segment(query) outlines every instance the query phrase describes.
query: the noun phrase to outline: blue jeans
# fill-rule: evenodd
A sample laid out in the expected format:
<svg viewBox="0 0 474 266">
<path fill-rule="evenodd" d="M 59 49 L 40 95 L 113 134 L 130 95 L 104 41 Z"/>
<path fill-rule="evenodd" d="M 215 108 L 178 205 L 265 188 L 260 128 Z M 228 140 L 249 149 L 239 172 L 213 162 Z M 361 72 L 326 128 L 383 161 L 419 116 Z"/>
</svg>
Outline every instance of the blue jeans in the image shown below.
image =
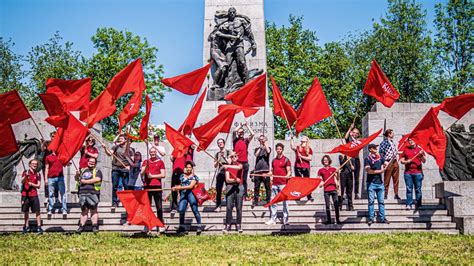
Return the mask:
<svg viewBox="0 0 474 266">
<path fill-rule="evenodd" d="M 180 198 L 178 210 L 180 215 L 179 220 L 180 226 L 184 226 L 185 215 L 188 204 L 189 203 L 190 205 L 198 225 L 201 225 L 201 217 L 198 208 L 198 204 L 197 200 L 192 192 L 192 190 L 182 190 L 180 193 Z"/>
<path fill-rule="evenodd" d="M 113 184 L 112 193 L 112 203 L 114 204 L 118 204 L 119 200 L 117 196 L 117 191 L 127 189 L 128 180 L 129 176 L 129 171 L 125 170 L 112 170 L 112 186 Z"/>
<path fill-rule="evenodd" d="M 56 188 L 61 196 L 62 207 L 61 210 L 63 212 L 67 211 L 67 200 L 65 190 L 65 184 L 63 175 L 58 177 L 56 177 L 48 178 L 48 189 L 49 195 L 48 199 L 49 199 L 48 211 L 52 211 L 55 203 L 54 196 L 54 192 Z"/>
<path fill-rule="evenodd" d="M 405 173 L 404 176 L 406 187 L 406 205 L 408 206 L 412 206 L 413 204 L 413 185 L 415 188 L 416 206 L 419 207 L 421 206 L 422 198 L 422 185 L 423 175 L 422 173 L 416 174 L 409 174 Z"/>
<path fill-rule="evenodd" d="M 283 220 L 284 224 L 288 223 L 288 218 L 289 214 L 288 209 L 288 205 L 287 201 L 283 201 Z M 276 197 L 276 195 L 286 186 L 284 185 L 272 185 L 271 189 L 272 193 L 272 199 Z M 277 204 L 274 204 L 270 206 L 271 220 L 276 221 L 277 215 Z"/>
<path fill-rule="evenodd" d="M 384 185 L 383 183 L 379 184 L 373 183 L 367 183 L 368 202 L 369 220 L 374 220 L 375 216 L 375 212 L 374 207 L 375 197 L 377 197 L 379 212 L 379 218 L 381 222 L 385 220 L 385 216 L 384 211 L 385 211 L 384 202 Z"/>
</svg>

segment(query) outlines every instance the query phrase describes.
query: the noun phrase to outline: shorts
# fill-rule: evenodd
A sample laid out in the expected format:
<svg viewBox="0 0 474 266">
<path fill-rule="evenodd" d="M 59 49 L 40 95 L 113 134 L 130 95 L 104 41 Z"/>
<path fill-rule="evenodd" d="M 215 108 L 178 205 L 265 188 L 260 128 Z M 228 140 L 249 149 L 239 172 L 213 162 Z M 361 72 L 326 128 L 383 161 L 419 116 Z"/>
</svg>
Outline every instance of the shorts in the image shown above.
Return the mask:
<svg viewBox="0 0 474 266">
<path fill-rule="evenodd" d="M 79 201 L 82 212 L 83 211 L 87 209 L 92 210 L 96 210 L 99 203 L 99 195 L 95 194 L 80 194 L 79 197 Z"/>
<path fill-rule="evenodd" d="M 22 212 L 27 213 L 28 213 L 31 208 L 31 212 L 34 213 L 40 212 L 40 204 L 38 196 L 30 197 L 23 196 L 21 197 L 22 207 L 21 205 Z"/>
</svg>

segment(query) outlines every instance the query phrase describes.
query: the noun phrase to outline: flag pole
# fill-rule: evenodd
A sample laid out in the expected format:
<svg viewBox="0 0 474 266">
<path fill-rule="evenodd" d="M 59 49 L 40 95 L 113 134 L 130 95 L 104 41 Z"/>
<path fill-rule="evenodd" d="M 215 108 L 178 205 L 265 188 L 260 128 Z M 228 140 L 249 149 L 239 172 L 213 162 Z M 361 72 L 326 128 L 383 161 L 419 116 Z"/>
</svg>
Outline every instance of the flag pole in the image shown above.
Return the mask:
<svg viewBox="0 0 474 266">
<path fill-rule="evenodd" d="M 34 124 L 42 139 L 44 140 L 44 137 L 38 126 L 36 122 L 31 115 L 30 113 L 30 118 L 33 122 L 33 124 Z"/>
<path fill-rule="evenodd" d="M 103 142 L 92 133 L 90 133 L 90 136 L 94 138 L 96 140 L 102 145 L 106 147 L 105 143 Z M 122 164 L 122 165 L 125 169 L 127 166 L 113 153 L 112 152 L 112 157 L 113 157 Z"/>
<path fill-rule="evenodd" d="M 352 124 L 355 124 L 356 118 L 358 117 L 358 113 L 360 109 L 360 106 L 364 95 L 362 92 L 360 99 L 359 99 L 357 107 L 355 112 L 355 116 L 353 120 Z"/>
<path fill-rule="evenodd" d="M 337 123 L 334 117 L 334 115 L 331 115 L 332 121 L 333 121 L 337 131 L 338 135 L 341 140 L 341 141 L 344 145 L 344 140 L 340 131 Z"/>
<path fill-rule="evenodd" d="M 196 103 L 198 98 L 200 95 L 200 93 L 197 93 L 195 97 L 192 105 L 185 120 L 184 119 L 183 125 L 185 125 L 188 119 L 189 113 L 191 112 L 194 107 L 195 103 Z M 180 133 L 183 134 L 184 128 L 183 128 Z"/>
</svg>

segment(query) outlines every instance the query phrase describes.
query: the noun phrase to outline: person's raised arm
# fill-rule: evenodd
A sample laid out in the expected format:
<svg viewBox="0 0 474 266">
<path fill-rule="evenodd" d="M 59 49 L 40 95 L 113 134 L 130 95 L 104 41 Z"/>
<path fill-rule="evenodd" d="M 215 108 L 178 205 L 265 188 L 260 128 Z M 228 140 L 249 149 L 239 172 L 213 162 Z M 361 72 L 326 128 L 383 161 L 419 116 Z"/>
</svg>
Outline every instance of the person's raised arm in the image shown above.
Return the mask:
<svg viewBox="0 0 474 266">
<path fill-rule="evenodd" d="M 247 123 L 248 122 L 244 122 L 244 124 L 249 131 L 249 136 L 247 138 L 249 142 L 252 140 L 255 134 L 255 132 L 251 129 Z"/>
<path fill-rule="evenodd" d="M 352 123 L 348 130 L 345 134 L 344 139 L 347 139 L 349 137 L 350 133 L 353 129 L 355 127 L 354 123 Z"/>
<path fill-rule="evenodd" d="M 109 156 L 113 156 L 111 155 L 115 153 L 114 152 L 113 150 L 109 150 L 105 145 L 106 144 L 102 144 L 102 146 L 104 150 L 106 155 Z"/>
<path fill-rule="evenodd" d="M 86 147 L 84 150 L 85 154 L 93 158 L 96 158 L 97 160 L 98 156 L 98 152 L 89 152 Z"/>
<path fill-rule="evenodd" d="M 242 169 L 242 165 L 241 164 L 235 165 L 230 164 L 228 165 L 227 165 L 222 166 L 226 169 L 233 169 L 240 170 Z"/>
<path fill-rule="evenodd" d="M 297 146 L 294 140 L 294 138 L 295 137 L 291 136 L 290 145 L 291 149 L 295 151 L 297 150 Z"/>
</svg>

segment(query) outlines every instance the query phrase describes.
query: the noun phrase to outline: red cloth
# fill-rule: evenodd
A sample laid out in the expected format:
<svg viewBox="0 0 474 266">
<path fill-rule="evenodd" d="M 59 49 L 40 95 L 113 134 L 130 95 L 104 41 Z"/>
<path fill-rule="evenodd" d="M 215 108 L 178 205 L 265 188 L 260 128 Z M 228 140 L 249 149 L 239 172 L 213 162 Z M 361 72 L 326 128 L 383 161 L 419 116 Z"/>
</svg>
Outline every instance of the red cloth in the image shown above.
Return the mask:
<svg viewBox="0 0 474 266">
<path fill-rule="evenodd" d="M 85 150 L 87 150 L 89 153 L 98 154 L 98 149 L 92 146 L 91 146 L 84 147 L 84 150 L 82 148 L 81 150 L 81 157 L 79 163 L 79 168 L 84 168 L 88 167 L 88 159 L 92 157 L 88 155 L 86 155 L 84 151 Z"/>
<path fill-rule="evenodd" d="M 203 103 L 207 94 L 207 88 L 206 88 L 190 111 L 187 117 L 183 123 L 178 130 L 180 132 L 187 136 L 191 134 L 199 115 L 200 114 Z"/>
<path fill-rule="evenodd" d="M 372 62 L 371 68 L 369 72 L 367 80 L 364 86 L 363 93 L 373 97 L 380 102 L 385 106 L 389 108 L 393 105 L 396 100 L 399 99 L 400 95 L 390 82 L 383 72 L 378 64 L 375 59 Z"/>
<path fill-rule="evenodd" d="M 327 153 L 341 153 L 350 157 L 354 158 L 358 157 L 359 153 L 359 151 L 371 142 L 381 133 L 383 129 L 380 129 L 380 130 L 371 135 L 367 138 L 363 139 L 360 139 L 356 142 L 350 142 L 346 144 L 340 145 L 336 147 Z"/>
<path fill-rule="evenodd" d="M 284 188 L 267 204 L 263 207 L 268 207 L 279 202 L 289 200 L 297 200 L 302 198 L 310 194 L 314 190 L 318 187 L 322 180 L 321 178 L 316 178 L 292 177 L 288 182 Z"/>
<path fill-rule="evenodd" d="M 185 164 L 188 161 L 193 161 L 193 156 L 194 152 L 192 149 L 188 148 L 188 150 L 186 154 L 182 156 L 175 158 L 173 158 L 173 163 L 172 165 L 173 169 L 173 173 L 178 172 L 178 173 L 182 173 L 184 172 Z"/>
<path fill-rule="evenodd" d="M 8 119 L 7 118 L 4 122 L 0 121 L 0 137 L 1 135 L 0 142 L 0 158 L 3 157 L 8 156 L 17 152 L 19 148 L 18 147 L 16 139 L 12 128 L 10 123 Z"/>
<path fill-rule="evenodd" d="M 310 146 L 308 152 L 300 146 L 297 146 L 297 151 L 295 151 L 295 167 L 302 168 L 310 168 L 310 161 L 305 160 L 300 158 L 300 154 L 303 156 L 307 157 L 308 156 L 312 156 L 313 152 Z"/>
<path fill-rule="evenodd" d="M 169 78 L 165 78 L 160 81 L 167 86 L 177 90 L 185 94 L 189 95 L 193 95 L 198 94 L 207 75 L 212 64 L 208 64 L 201 68 L 194 70 L 194 71 L 177 76 Z"/>
<path fill-rule="evenodd" d="M 337 189 L 335 180 L 336 176 L 332 174 L 335 172 L 336 172 L 336 168 L 332 167 L 327 167 L 329 168 L 322 167 L 324 168 L 319 169 L 317 175 L 321 177 L 323 177 L 322 178 L 324 182 L 324 191 L 329 192 L 329 191 L 333 191 Z"/>
<path fill-rule="evenodd" d="M 154 160 L 151 159 L 143 161 L 142 166 L 143 167 L 147 165 L 148 162 L 148 167 L 146 173 L 155 175 L 160 174 L 162 169 L 165 170 L 165 165 L 164 163 L 161 159 L 157 158 Z M 161 180 L 156 178 L 148 178 L 148 175 L 145 179 L 145 187 L 157 187 L 161 186 Z"/>
<path fill-rule="evenodd" d="M 147 139 L 148 135 L 148 125 L 151 112 L 152 104 L 151 100 L 147 94 L 145 98 L 146 102 L 146 112 L 142 119 L 140 126 L 139 135 L 138 137 L 133 136 L 127 133 L 127 136 L 132 139 L 137 140 L 143 140 Z"/>
<path fill-rule="evenodd" d="M 442 171 L 444 167 L 446 146 L 447 140 L 436 113 L 435 108 L 430 108 L 426 115 L 421 119 L 417 125 L 413 130 L 407 137 L 411 139 L 425 151 L 434 157 L 439 167 Z"/>
<path fill-rule="evenodd" d="M 189 147 L 193 144 L 194 144 L 193 141 L 186 137 L 166 123 L 165 124 L 166 139 L 167 138 L 173 148 L 172 156 L 176 158 L 181 157 L 182 157 Z"/>
<path fill-rule="evenodd" d="M 151 208 L 150 202 L 148 198 L 148 192 L 145 190 L 136 191 L 128 190 L 118 191 L 117 195 L 125 208 L 127 213 L 127 221 L 132 225 L 142 225 L 146 226 L 150 230 L 154 227 L 164 227 L 163 222 L 158 219 Z"/>
<path fill-rule="evenodd" d="M 90 100 L 91 82 L 91 78 L 88 78 L 76 80 L 71 80 L 55 79 L 51 78 L 46 81 L 46 94 L 53 94 L 57 96 L 63 104 L 65 106 L 65 110 L 70 111 L 77 111 L 86 110 L 89 106 Z"/>
<path fill-rule="evenodd" d="M 248 161 L 248 150 L 249 142 L 248 138 L 237 138 L 234 140 L 233 147 L 235 153 L 236 151 L 238 158 L 238 162 L 243 163 L 249 162 Z"/>
<path fill-rule="evenodd" d="M 271 81 L 272 85 L 273 99 L 274 111 L 275 115 L 279 116 L 284 119 L 288 122 L 288 127 L 290 127 L 294 124 L 297 119 L 297 114 L 293 107 L 285 101 L 277 85 L 272 76 L 270 76 Z"/>
<path fill-rule="evenodd" d="M 461 95 L 444 99 L 442 103 L 438 106 L 434 108 L 437 115 L 440 109 L 441 110 L 456 118 L 456 119 L 460 119 L 468 112 L 474 107 L 474 93 L 469 93 Z"/>
<path fill-rule="evenodd" d="M 248 107 L 261 107 L 265 106 L 266 98 L 266 73 L 263 74 L 256 78 L 246 83 L 243 87 L 236 91 L 226 95 L 223 99 L 230 101 L 234 104 L 239 106 Z"/>
<path fill-rule="evenodd" d="M 199 150 L 205 150 L 219 133 L 229 133 L 235 115 L 235 111 L 229 110 L 219 114 L 214 118 L 205 124 L 197 128 L 193 129 L 193 133 L 196 138 L 199 142 Z"/>
<path fill-rule="evenodd" d="M 143 87 L 143 90 L 138 89 L 138 90 L 134 92 L 129 101 L 124 107 L 118 117 L 119 124 L 118 129 L 119 132 L 121 132 L 121 129 L 137 115 L 140 109 L 142 101 L 142 97 L 144 89 Z"/>
<path fill-rule="evenodd" d="M 322 88 L 320 82 L 316 76 L 310 88 L 307 92 L 297 112 L 298 118 L 295 125 L 296 135 L 297 135 L 305 129 L 310 126 L 332 115 L 332 113 L 328 104 Z"/>
<path fill-rule="evenodd" d="M 205 187 L 204 183 L 197 183 L 197 185 L 192 189 L 192 193 L 193 193 L 198 203 L 200 207 L 205 201 L 207 201 L 210 197 Z"/>
<path fill-rule="evenodd" d="M 281 158 L 276 157 L 272 162 L 272 171 L 273 175 L 278 176 L 286 176 L 287 174 L 287 169 L 285 169 L 289 166 L 291 167 L 291 163 L 289 159 L 283 155 L 282 154 Z M 273 180 L 273 184 L 276 185 L 284 185 L 287 183 L 288 179 L 286 178 L 282 178 L 274 177 Z M 291 169 L 290 168 L 290 171 L 291 173 Z"/>
<path fill-rule="evenodd" d="M 51 178 L 55 177 L 64 176 L 63 171 L 63 164 L 56 154 L 53 153 L 46 156 L 45 163 L 49 167 L 48 174 L 47 178 Z"/>
<path fill-rule="evenodd" d="M 25 105 L 20 96 L 16 90 L 13 90 L 5 93 L 0 94 L 0 101 L 1 105 L 0 112 L 0 121 L 5 121 L 3 120 L 10 119 L 10 124 L 14 124 L 22 121 L 27 119 L 31 117 L 28 110 Z"/>
<path fill-rule="evenodd" d="M 49 116 L 53 116 L 62 115 L 65 113 L 65 107 L 59 99 L 57 95 L 55 94 L 46 93 L 42 94 L 38 94 L 38 95 L 44 106 Z"/>
<path fill-rule="evenodd" d="M 235 169 L 230 168 L 226 169 L 226 172 L 229 172 L 229 179 L 235 180 L 235 179 L 239 178 L 240 180 L 239 184 L 242 185 L 243 185 L 243 169 Z M 232 163 L 232 165 L 240 165 L 242 164 L 238 162 L 236 163 Z"/>
<path fill-rule="evenodd" d="M 244 116 L 247 118 L 253 115 L 258 112 L 258 109 L 257 108 L 249 107 L 244 107 L 232 104 L 224 104 L 218 106 L 218 113 L 220 113 L 224 112 L 228 110 L 234 110 L 236 114 L 240 112 L 243 112 Z"/>
<path fill-rule="evenodd" d="M 410 174 L 417 174 L 422 173 L 422 162 L 419 156 L 417 156 L 420 151 L 422 151 L 422 149 L 418 146 L 412 147 L 414 148 L 409 147 L 405 148 L 401 156 L 406 159 L 414 159 L 409 163 L 405 164 L 405 173 Z"/>
<path fill-rule="evenodd" d="M 38 188 L 29 185 L 28 182 L 30 182 L 36 184 L 41 180 L 39 173 L 35 173 L 29 170 L 28 171 L 24 171 L 22 175 L 23 179 L 26 175 L 27 177 L 26 183 L 22 184 L 21 196 L 29 197 L 33 197 L 38 196 L 37 189 Z"/>
</svg>

